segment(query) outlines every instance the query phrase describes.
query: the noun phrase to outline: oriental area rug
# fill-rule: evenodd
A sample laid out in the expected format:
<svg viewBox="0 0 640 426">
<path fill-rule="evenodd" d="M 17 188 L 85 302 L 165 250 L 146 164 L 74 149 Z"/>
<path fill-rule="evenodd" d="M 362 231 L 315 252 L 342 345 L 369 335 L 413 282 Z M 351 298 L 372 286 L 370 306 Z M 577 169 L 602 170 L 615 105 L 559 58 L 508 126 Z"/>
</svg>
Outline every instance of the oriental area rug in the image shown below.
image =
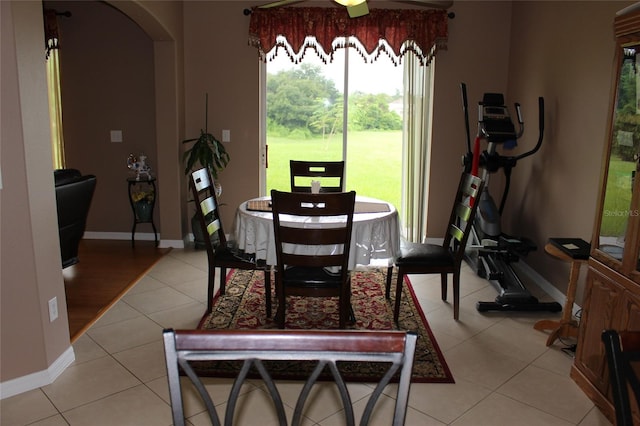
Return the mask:
<svg viewBox="0 0 640 426">
<path fill-rule="evenodd" d="M 385 330 L 398 329 L 416 332 L 418 336 L 412 379 L 415 383 L 454 383 L 453 378 L 416 298 L 408 278 L 405 277 L 398 327 L 393 323 L 393 297 L 389 300 L 385 298 L 385 271 L 373 269 L 353 273 L 351 300 L 357 323 L 347 327 L 353 329 Z M 277 329 L 274 319 L 266 318 L 264 287 L 264 275 L 262 271 L 250 271 L 234 270 L 229 273 L 225 295 L 215 294 L 212 312 L 202 318 L 199 329 Z M 338 307 L 337 298 L 321 298 L 289 296 L 287 300 L 286 329 L 338 329 Z M 380 377 L 380 365 L 362 363 L 350 365 L 345 363 L 339 367 L 344 378 L 349 381 L 362 382 L 377 381 Z M 240 365 L 221 361 L 202 364 L 198 368 L 200 374 L 221 377 L 234 377 Z M 269 368 L 274 378 L 295 380 L 306 376 L 300 375 L 300 371 L 305 369 L 304 365 L 283 362 Z M 272 295 L 274 314 L 277 308 L 277 299 Z"/>
</svg>

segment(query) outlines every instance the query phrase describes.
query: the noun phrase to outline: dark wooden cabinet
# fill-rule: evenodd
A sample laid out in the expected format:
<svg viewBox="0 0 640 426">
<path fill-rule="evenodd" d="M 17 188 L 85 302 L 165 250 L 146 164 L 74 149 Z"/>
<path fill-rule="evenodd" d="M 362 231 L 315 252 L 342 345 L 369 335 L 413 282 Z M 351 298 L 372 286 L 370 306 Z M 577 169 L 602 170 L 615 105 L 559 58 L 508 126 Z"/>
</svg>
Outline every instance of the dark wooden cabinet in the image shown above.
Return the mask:
<svg viewBox="0 0 640 426">
<path fill-rule="evenodd" d="M 640 330 L 640 263 L 639 259 L 640 243 L 640 10 L 636 9 L 615 17 L 614 24 L 616 39 L 616 74 L 613 82 L 608 129 L 608 138 L 603 156 L 599 202 L 599 211 L 595 221 L 583 309 L 578 338 L 576 356 L 571 375 L 575 381 L 613 423 L 615 419 L 604 349 L 601 338 L 604 329 L 629 330 Z M 637 405 L 634 409 L 636 420 L 640 425 L 640 418 Z"/>
</svg>

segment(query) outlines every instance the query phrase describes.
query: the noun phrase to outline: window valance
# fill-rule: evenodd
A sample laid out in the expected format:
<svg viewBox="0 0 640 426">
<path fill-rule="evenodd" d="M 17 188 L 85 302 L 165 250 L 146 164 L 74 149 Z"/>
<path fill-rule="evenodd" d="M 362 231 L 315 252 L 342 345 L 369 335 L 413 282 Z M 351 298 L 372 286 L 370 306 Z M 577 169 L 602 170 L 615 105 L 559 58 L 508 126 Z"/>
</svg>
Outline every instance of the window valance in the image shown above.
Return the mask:
<svg viewBox="0 0 640 426">
<path fill-rule="evenodd" d="M 448 19 L 446 10 L 388 9 L 371 9 L 368 15 L 355 18 L 350 18 L 345 8 L 295 7 L 283 8 L 255 9 L 251 11 L 249 34 L 249 44 L 257 48 L 261 59 L 265 61 L 271 60 L 278 53 L 276 47 L 283 47 L 293 62 L 298 62 L 303 58 L 305 49 L 309 47 L 314 49 L 323 61 L 330 63 L 335 49 L 348 46 L 356 48 L 362 56 L 372 61 L 385 51 L 397 65 L 406 52 L 414 52 L 422 65 L 428 64 L 438 49 L 446 49 L 448 33 Z"/>
</svg>

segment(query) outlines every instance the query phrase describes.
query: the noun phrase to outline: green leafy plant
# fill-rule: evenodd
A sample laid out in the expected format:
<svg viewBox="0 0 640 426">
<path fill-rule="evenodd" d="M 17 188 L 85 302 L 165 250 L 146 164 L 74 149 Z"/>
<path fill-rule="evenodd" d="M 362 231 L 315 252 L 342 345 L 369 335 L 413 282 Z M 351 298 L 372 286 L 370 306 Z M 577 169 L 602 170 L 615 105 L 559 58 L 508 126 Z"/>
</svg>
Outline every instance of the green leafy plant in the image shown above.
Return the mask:
<svg viewBox="0 0 640 426">
<path fill-rule="evenodd" d="M 148 203 L 152 203 L 154 200 L 155 196 L 155 192 L 151 189 L 149 190 L 142 190 L 136 191 L 131 194 L 132 201 L 135 203 L 142 202 Z"/>
<path fill-rule="evenodd" d="M 208 94 L 205 95 L 205 127 L 201 130 L 200 137 L 184 140 L 183 143 L 188 143 L 195 142 L 191 148 L 186 151 L 183 156 L 183 161 L 185 164 L 185 175 L 189 174 L 197 164 L 209 169 L 213 178 L 217 179 L 219 171 L 223 170 L 231 159 L 223 144 L 212 134 L 208 132 Z"/>
</svg>

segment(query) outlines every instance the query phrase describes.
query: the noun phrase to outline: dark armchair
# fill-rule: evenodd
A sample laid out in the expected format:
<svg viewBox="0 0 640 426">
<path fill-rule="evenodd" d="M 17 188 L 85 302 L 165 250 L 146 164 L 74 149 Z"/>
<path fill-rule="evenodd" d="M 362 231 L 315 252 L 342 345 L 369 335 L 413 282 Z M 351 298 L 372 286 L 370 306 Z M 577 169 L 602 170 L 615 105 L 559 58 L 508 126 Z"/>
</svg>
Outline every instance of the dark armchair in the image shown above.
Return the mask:
<svg viewBox="0 0 640 426">
<path fill-rule="evenodd" d="M 54 175 L 58 222 L 62 265 L 63 269 L 78 262 L 78 245 L 84 234 L 88 214 L 96 183 L 96 177 L 92 175 L 83 175 L 77 170 L 71 169 L 54 170 Z"/>
</svg>

